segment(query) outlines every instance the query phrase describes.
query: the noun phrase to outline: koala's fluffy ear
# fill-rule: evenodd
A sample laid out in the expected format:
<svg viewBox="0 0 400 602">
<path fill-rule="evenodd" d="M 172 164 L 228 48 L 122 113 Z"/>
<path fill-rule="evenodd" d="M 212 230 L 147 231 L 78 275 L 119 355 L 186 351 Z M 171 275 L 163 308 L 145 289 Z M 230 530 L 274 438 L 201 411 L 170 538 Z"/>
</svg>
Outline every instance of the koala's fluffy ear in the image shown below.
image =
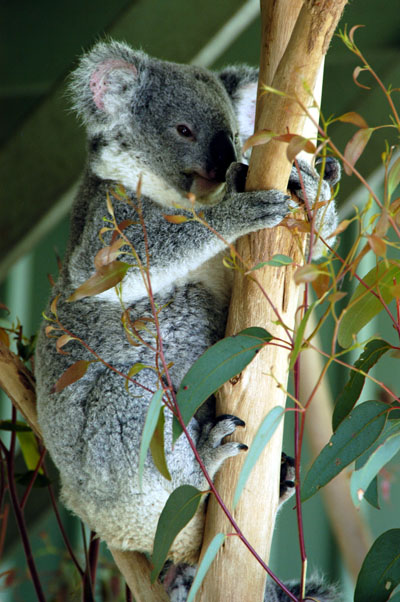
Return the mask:
<svg viewBox="0 0 400 602">
<path fill-rule="evenodd" d="M 70 82 L 70 90 L 73 101 L 73 107 L 87 126 L 94 126 L 98 124 L 106 124 L 109 119 L 118 116 L 122 117 L 125 112 L 130 110 L 131 103 L 138 86 L 139 74 L 143 69 L 147 56 L 139 51 L 134 51 L 125 44 L 113 41 L 109 43 L 102 42 L 95 45 L 93 49 L 83 56 L 77 69 L 73 72 Z"/>
<path fill-rule="evenodd" d="M 244 65 L 229 67 L 225 69 L 218 74 L 232 101 L 239 124 L 239 132 L 242 143 L 254 133 L 254 129 L 256 106 L 258 75 L 258 70 Z"/>
</svg>

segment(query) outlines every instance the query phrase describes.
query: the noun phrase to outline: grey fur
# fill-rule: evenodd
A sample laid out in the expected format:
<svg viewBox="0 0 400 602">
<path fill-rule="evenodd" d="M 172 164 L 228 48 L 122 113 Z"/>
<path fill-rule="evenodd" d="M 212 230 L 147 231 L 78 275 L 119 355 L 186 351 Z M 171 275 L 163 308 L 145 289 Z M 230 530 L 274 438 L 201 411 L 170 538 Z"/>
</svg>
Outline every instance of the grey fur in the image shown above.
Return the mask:
<svg viewBox="0 0 400 602">
<path fill-rule="evenodd" d="M 277 191 L 242 192 L 238 183 L 244 168 L 234 162 L 240 159 L 241 140 L 251 131 L 254 114 L 256 71 L 246 67 L 230 68 L 218 75 L 203 69 L 160 61 L 117 42 L 97 44 L 83 59 L 70 80 L 74 106 L 87 129 L 88 159 L 85 176 L 73 208 L 69 243 L 61 272 L 51 296 L 59 295 L 58 314 L 62 325 L 125 375 L 135 362 L 154 366 L 154 354 L 145 346 L 130 346 L 121 323 L 121 307 L 113 290 L 69 304 L 68 296 L 94 273 L 93 258 L 102 246 L 98 235 L 105 222 L 107 191 L 120 180 L 135 205 L 137 180 L 142 175 L 142 209 L 149 242 L 152 286 L 157 306 L 165 354 L 175 389 L 198 356 L 224 335 L 227 306 L 230 294 L 230 274 L 222 265 L 223 242 L 202 225 L 192 221 L 174 225 L 163 218 L 163 213 L 191 215 L 187 192 L 197 193 L 196 207 L 203 211 L 205 220 L 230 243 L 249 232 L 278 224 L 288 211 L 287 196 Z M 206 482 L 185 437 L 181 437 L 171 450 L 171 414 L 166 411 L 166 456 L 172 479 L 169 483 L 156 470 L 149 454 L 145 464 L 142 492 L 138 484 L 138 450 L 151 393 L 130 383 L 128 394 L 124 379 L 99 363 L 91 364 L 85 376 L 59 393 L 52 393 L 53 385 L 73 362 L 94 357 L 77 341 L 71 341 L 63 348 L 68 355 L 57 353 L 54 340 L 45 336 L 45 321 L 39 336 L 36 357 L 38 413 L 45 443 L 61 473 L 63 502 L 114 548 L 151 552 L 158 517 L 171 491 L 186 482 L 204 490 Z M 221 439 L 237 427 L 231 416 L 215 423 L 213 400 L 208 401 L 208 409 L 190 422 L 189 431 L 212 477 L 225 459 L 241 451 L 241 444 L 221 444 Z M 151 308 L 140 272 L 127 252 L 120 258 L 132 264 L 122 286 L 124 304 L 129 307 L 132 320 L 151 315 Z M 202 508 L 175 541 L 170 553 L 174 562 L 196 562 L 202 534 L 203 517 Z M 134 220 L 124 231 L 144 261 L 145 243 L 137 212 L 123 201 L 113 201 L 117 221 Z M 153 392 L 160 386 L 154 371 L 145 368 L 135 378 Z M 304 168 L 304 182 L 311 203 L 315 194 L 317 177 L 309 168 Z M 323 199 L 331 198 L 329 185 L 323 183 Z M 106 233 L 103 240 L 110 243 L 110 233 Z M 328 213 L 334 215 L 333 202 Z"/>
<path fill-rule="evenodd" d="M 167 589 L 171 602 L 186 602 L 190 588 L 196 573 L 196 568 L 188 565 L 180 565 L 176 571 L 175 579 Z M 310 600 L 321 602 L 337 602 L 340 598 L 337 590 L 334 586 L 325 584 L 321 578 L 318 577 L 306 582 L 306 596 L 305 601 Z M 269 579 L 266 585 L 264 597 L 264 602 L 290 602 L 290 598 L 285 593 L 276 583 Z M 294 582 L 287 582 L 285 585 L 291 593 L 298 597 L 300 594 L 299 584 Z M 251 594 L 245 602 L 252 602 Z"/>
</svg>

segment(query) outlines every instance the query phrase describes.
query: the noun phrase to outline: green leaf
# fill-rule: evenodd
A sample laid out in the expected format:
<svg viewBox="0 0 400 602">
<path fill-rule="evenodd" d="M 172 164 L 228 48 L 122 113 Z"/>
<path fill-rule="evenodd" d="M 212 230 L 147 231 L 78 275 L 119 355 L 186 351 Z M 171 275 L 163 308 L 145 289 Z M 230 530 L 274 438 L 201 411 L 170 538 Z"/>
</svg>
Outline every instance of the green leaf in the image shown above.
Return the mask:
<svg viewBox="0 0 400 602">
<path fill-rule="evenodd" d="M 400 157 L 395 161 L 390 168 L 388 176 L 388 195 L 390 199 L 394 191 L 400 183 Z"/>
<path fill-rule="evenodd" d="M 367 461 L 362 468 L 353 472 L 350 483 L 350 490 L 354 505 L 358 508 L 370 483 L 380 470 L 384 466 L 389 462 L 400 449 L 400 430 L 398 432 L 389 437 L 372 453 Z"/>
<path fill-rule="evenodd" d="M 292 370 L 302 346 L 304 334 L 308 320 L 316 304 L 318 304 L 321 300 L 317 300 L 310 305 L 304 315 L 296 331 L 294 344 L 293 349 L 291 353 L 289 366 L 289 370 Z"/>
<path fill-rule="evenodd" d="M 335 404 L 332 420 L 333 431 L 335 431 L 340 423 L 348 414 L 355 405 L 362 391 L 366 376 L 355 371 L 351 371 L 350 377 L 344 388 L 337 398 Z M 354 368 L 367 374 L 376 363 L 382 355 L 392 348 L 390 344 L 383 340 L 379 339 L 373 339 L 367 343 L 362 353 L 355 363 Z"/>
<path fill-rule="evenodd" d="M 0 420 L 0 430 L 22 432 L 31 432 L 31 428 L 24 422 L 22 421 L 18 421 L 14 422 L 10 420 Z"/>
<path fill-rule="evenodd" d="M 280 254 L 276 254 L 269 260 L 265 262 L 258 263 L 256 266 L 252 267 L 249 271 L 254 271 L 266 266 L 280 267 L 290 265 L 293 263 L 293 259 L 285 255 Z"/>
<path fill-rule="evenodd" d="M 362 327 L 369 323 L 373 317 L 379 313 L 383 308 L 382 302 L 377 297 L 367 290 L 363 284 L 359 283 L 349 302 L 352 306 L 345 309 L 344 314 L 339 327 L 338 338 L 339 344 L 344 348 L 349 347 L 353 342 L 353 335 L 356 335 Z M 378 288 L 381 295 L 387 305 L 392 299 L 393 295 L 391 289 L 393 286 L 393 278 L 396 278 L 398 283 L 400 280 L 400 268 L 399 264 L 390 264 L 386 266 L 385 262 L 381 261 L 376 268 L 374 268 L 362 279 L 367 286 L 370 287 L 376 292 Z"/>
<path fill-rule="evenodd" d="M 168 469 L 165 456 L 164 441 L 164 426 L 165 422 L 164 407 L 163 405 L 160 409 L 159 418 L 150 443 L 150 448 L 153 460 L 156 467 L 162 476 L 168 480 L 171 480 L 171 476 Z"/>
<path fill-rule="evenodd" d="M 333 434 L 329 442 L 323 449 L 310 468 L 302 486 L 302 499 L 306 500 L 316 493 L 319 489 L 331 480 L 374 443 L 384 428 L 387 415 L 387 404 L 375 401 L 368 401 L 359 405 L 346 417 Z"/>
<path fill-rule="evenodd" d="M 35 470 L 40 458 L 40 454 L 38 444 L 33 432 L 17 431 L 17 436 L 21 449 L 26 466 L 29 470 L 33 471 Z M 42 467 L 38 472 L 43 473 Z"/>
<path fill-rule="evenodd" d="M 203 402 L 226 382 L 238 374 L 247 366 L 262 347 L 273 338 L 265 329 L 257 327 L 246 329 L 234 336 L 224 338 L 205 351 L 192 366 L 184 377 L 177 394 L 177 400 L 185 426 Z M 181 435 L 182 429 L 175 415 L 173 421 L 173 443 Z"/>
<path fill-rule="evenodd" d="M 15 479 L 17 483 L 24 486 L 28 486 L 31 482 L 32 479 L 35 472 L 34 470 L 29 470 L 24 473 L 18 473 L 20 472 L 15 473 Z M 39 472 L 36 476 L 33 486 L 35 488 L 42 488 L 46 487 L 52 483 L 51 479 Z"/>
<path fill-rule="evenodd" d="M 400 582 L 400 529 L 391 529 L 378 537 L 367 554 L 360 571 L 357 581 L 354 598 L 354 602 L 386 602 L 389 598 L 391 593 Z"/>
<path fill-rule="evenodd" d="M 75 301 L 90 296 L 94 296 L 107 290 L 114 287 L 122 281 L 131 265 L 127 263 L 116 260 L 108 264 L 103 266 L 92 276 L 74 291 L 74 293 L 66 300 L 69 302 Z"/>
<path fill-rule="evenodd" d="M 150 402 L 142 434 L 139 455 L 139 465 L 138 469 L 140 490 L 142 487 L 142 478 L 144 465 L 149 447 L 154 433 L 158 424 L 160 412 L 163 406 L 162 402 L 163 390 L 159 388 L 153 395 Z"/>
<path fill-rule="evenodd" d="M 215 557 L 219 549 L 224 542 L 226 537 L 223 533 L 217 533 L 214 537 L 210 543 L 198 568 L 195 576 L 190 590 L 187 598 L 187 602 L 193 602 L 197 592 Z"/>
<path fill-rule="evenodd" d="M 250 448 L 246 453 L 246 457 L 239 476 L 234 496 L 233 504 L 233 508 L 235 508 L 240 498 L 241 493 L 253 468 L 266 445 L 271 438 L 279 424 L 284 414 L 284 408 L 278 406 L 271 409 L 271 411 L 266 415 L 256 433 Z"/>
<path fill-rule="evenodd" d="M 173 491 L 169 497 L 161 513 L 158 523 L 155 537 L 152 557 L 153 569 L 151 575 L 151 581 L 154 582 L 157 578 L 166 560 L 170 548 L 175 538 L 191 519 L 195 514 L 201 500 L 202 492 L 190 485 L 182 485 Z"/>
<path fill-rule="evenodd" d="M 364 498 L 370 505 L 379 510 L 380 509 L 378 495 L 378 479 L 376 476 L 371 482 L 368 487 L 364 495 Z"/>
</svg>

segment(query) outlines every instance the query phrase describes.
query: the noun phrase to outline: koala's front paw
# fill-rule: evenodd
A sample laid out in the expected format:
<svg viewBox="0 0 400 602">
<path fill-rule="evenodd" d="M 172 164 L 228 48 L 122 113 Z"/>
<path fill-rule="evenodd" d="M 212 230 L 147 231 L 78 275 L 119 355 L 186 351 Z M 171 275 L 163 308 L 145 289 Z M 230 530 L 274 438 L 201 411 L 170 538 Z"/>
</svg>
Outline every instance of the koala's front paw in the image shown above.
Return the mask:
<svg viewBox="0 0 400 602">
<path fill-rule="evenodd" d="M 295 462 L 293 458 L 289 456 L 282 452 L 281 460 L 280 479 L 280 487 L 279 502 L 279 506 L 289 499 L 293 494 L 295 490 Z"/>
<path fill-rule="evenodd" d="M 226 436 L 231 434 L 235 431 L 237 426 L 245 427 L 245 423 L 236 416 L 226 414 L 220 416 L 213 422 L 204 425 L 202 431 L 200 439 L 197 445 L 198 451 L 210 476 L 213 477 L 224 461 L 228 458 L 237 455 L 240 451 L 249 449 L 246 445 L 238 442 L 232 442 L 222 443 L 222 439 Z"/>
</svg>

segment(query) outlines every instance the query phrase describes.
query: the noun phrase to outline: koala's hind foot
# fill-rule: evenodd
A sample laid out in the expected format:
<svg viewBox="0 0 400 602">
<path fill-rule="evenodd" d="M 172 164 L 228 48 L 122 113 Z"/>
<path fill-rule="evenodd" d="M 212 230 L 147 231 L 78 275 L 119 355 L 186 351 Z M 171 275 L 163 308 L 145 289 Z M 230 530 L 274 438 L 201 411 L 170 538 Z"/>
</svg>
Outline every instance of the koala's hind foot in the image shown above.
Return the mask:
<svg viewBox="0 0 400 602">
<path fill-rule="evenodd" d="M 213 477 L 219 468 L 226 459 L 237 455 L 240 451 L 249 449 L 246 445 L 238 442 L 233 442 L 221 443 L 224 437 L 233 433 L 238 426 L 244 427 L 245 423 L 239 418 L 232 415 L 226 414 L 217 417 L 215 421 L 207 423 L 203 426 L 202 431 L 197 447 L 199 453 L 210 476 Z"/>
<path fill-rule="evenodd" d="M 295 462 L 293 458 L 289 456 L 282 452 L 281 460 L 280 479 L 279 506 L 280 506 L 292 496 L 295 490 Z"/>
</svg>

